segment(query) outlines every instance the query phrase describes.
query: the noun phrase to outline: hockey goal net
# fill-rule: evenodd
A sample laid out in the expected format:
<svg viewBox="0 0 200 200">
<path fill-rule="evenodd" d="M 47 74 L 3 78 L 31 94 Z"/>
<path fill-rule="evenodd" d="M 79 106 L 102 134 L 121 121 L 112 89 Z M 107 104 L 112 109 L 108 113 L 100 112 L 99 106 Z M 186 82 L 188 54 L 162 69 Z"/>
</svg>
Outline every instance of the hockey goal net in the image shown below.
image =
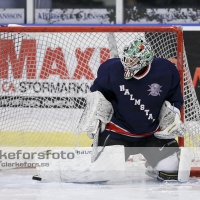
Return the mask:
<svg viewBox="0 0 200 200">
<path fill-rule="evenodd" d="M 184 49 L 183 34 L 180 27 L 107 27 L 0 27 L 0 110 L 1 114 L 0 121 L 0 146 L 9 148 L 20 147 L 54 147 L 77 146 L 91 146 L 92 140 L 88 139 L 84 133 L 80 135 L 76 134 L 76 127 L 82 112 L 85 105 L 85 97 L 96 75 L 97 70 L 100 64 L 111 57 L 116 57 L 126 43 L 131 39 L 139 35 L 146 38 L 150 41 L 156 57 L 171 58 L 177 59 L 177 67 L 180 73 L 182 89 L 184 96 L 184 107 L 182 111 L 182 118 L 185 122 L 189 130 L 187 135 L 184 140 L 179 138 L 180 145 L 193 148 L 193 166 L 199 166 L 200 155 L 198 149 L 200 142 L 200 127 L 199 123 L 200 109 L 193 85 Z"/>
</svg>

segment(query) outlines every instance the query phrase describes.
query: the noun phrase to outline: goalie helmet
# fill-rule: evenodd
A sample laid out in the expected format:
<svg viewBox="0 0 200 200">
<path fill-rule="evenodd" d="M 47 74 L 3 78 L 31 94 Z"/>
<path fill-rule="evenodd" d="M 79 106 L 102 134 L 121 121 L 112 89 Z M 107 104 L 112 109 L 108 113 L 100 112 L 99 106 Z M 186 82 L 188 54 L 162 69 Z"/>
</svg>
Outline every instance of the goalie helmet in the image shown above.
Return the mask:
<svg viewBox="0 0 200 200">
<path fill-rule="evenodd" d="M 146 41 L 142 39 L 136 39 L 132 41 L 129 44 L 124 47 L 122 52 L 120 56 L 121 61 L 124 67 L 125 73 L 126 74 L 124 77 L 125 79 L 129 79 L 133 77 L 143 68 L 150 65 L 153 59 L 153 52 L 149 43 Z"/>
</svg>

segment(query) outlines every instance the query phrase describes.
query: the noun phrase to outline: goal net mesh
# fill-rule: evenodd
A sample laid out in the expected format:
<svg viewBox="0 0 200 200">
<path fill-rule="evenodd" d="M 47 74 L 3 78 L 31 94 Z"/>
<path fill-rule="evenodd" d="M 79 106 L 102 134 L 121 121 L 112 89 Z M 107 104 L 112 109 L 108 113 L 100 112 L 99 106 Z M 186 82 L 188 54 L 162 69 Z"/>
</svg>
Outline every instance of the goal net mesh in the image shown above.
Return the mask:
<svg viewBox="0 0 200 200">
<path fill-rule="evenodd" d="M 199 159 L 198 148 L 200 144 L 200 130 L 199 121 L 200 111 L 199 104 L 194 89 L 184 48 L 178 51 L 178 44 L 181 45 L 182 41 L 179 41 L 177 32 L 174 28 L 169 29 L 157 28 L 153 29 L 128 27 L 121 29 L 118 27 L 110 29 L 108 28 L 97 29 L 93 28 L 89 32 L 89 27 L 76 29 L 70 28 L 47 27 L 9 28 L 1 27 L 0 30 L 0 123 L 0 146 L 5 147 L 48 147 L 91 146 L 92 140 L 86 137 L 86 133 L 76 134 L 76 127 L 85 106 L 85 97 L 96 76 L 99 65 L 111 57 L 117 57 L 124 46 L 132 39 L 139 36 L 149 40 L 156 57 L 168 58 L 179 58 L 182 53 L 183 57 L 183 85 L 184 101 L 183 118 L 188 128 L 188 133 L 184 140 L 184 145 L 193 149 L 193 156 L 197 164 Z"/>
</svg>

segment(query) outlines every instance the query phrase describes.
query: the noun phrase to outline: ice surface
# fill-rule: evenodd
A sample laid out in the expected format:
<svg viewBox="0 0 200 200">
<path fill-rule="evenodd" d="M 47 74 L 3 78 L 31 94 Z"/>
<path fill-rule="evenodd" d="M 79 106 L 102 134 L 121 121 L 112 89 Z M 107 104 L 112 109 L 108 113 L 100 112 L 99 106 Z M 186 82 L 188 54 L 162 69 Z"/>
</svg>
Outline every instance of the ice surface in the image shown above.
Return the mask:
<svg viewBox="0 0 200 200">
<path fill-rule="evenodd" d="M 119 200 L 147 200 L 151 199 L 158 200 L 156 199 L 169 200 L 182 200 L 190 199 L 195 200 L 199 199 L 200 189 L 200 179 L 195 178 L 191 178 L 188 183 L 168 182 L 160 182 L 149 177 L 145 175 L 144 168 L 139 165 L 132 166 L 132 163 L 127 167 L 130 169 L 127 173 L 127 179 L 117 182 L 113 183 L 109 182 L 102 184 L 84 184 L 62 183 L 44 183 L 32 180 L 32 176 L 36 174 L 36 169 L 12 169 L 8 170 L 0 171 L 0 199 L 5 200 L 74 200 L 112 200 L 110 199 Z"/>
</svg>

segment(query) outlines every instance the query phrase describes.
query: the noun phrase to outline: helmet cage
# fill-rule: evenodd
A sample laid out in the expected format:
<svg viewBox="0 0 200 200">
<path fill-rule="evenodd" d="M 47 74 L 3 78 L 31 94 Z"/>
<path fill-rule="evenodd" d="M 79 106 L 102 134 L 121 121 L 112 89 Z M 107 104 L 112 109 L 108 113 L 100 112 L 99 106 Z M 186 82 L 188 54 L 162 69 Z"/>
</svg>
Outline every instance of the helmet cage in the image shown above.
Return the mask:
<svg viewBox="0 0 200 200">
<path fill-rule="evenodd" d="M 127 71 L 127 70 L 134 74 L 135 75 L 138 71 L 147 66 L 150 65 L 153 59 L 153 53 L 149 44 L 146 42 L 140 39 L 132 41 L 128 46 L 125 46 L 124 48 L 121 57 L 121 61 L 124 67 L 124 70 Z"/>
</svg>

